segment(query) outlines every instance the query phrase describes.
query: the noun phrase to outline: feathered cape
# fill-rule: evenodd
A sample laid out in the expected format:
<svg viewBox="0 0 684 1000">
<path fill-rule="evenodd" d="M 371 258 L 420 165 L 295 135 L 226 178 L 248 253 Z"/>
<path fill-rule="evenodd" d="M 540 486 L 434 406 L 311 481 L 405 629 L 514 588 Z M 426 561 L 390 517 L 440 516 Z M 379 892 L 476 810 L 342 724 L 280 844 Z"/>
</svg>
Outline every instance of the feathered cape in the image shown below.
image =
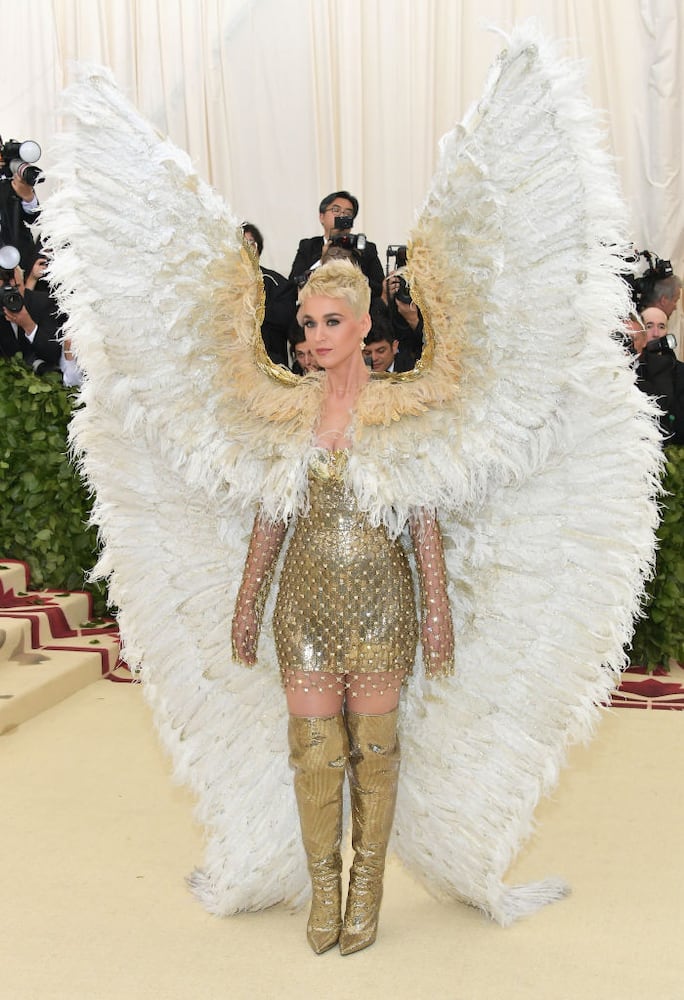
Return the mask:
<svg viewBox="0 0 684 1000">
<path fill-rule="evenodd" d="M 348 476 L 363 511 L 398 534 L 413 507 L 436 508 L 442 521 L 457 637 L 457 677 L 426 681 L 419 661 L 402 705 L 403 768 L 393 843 L 402 859 L 435 893 L 465 899 L 505 924 L 565 891 L 558 880 L 510 889 L 502 880 L 530 828 L 536 802 L 554 786 L 568 744 L 587 737 L 618 676 L 652 558 L 660 448 L 651 405 L 636 389 L 627 357 L 611 335 L 628 311 L 627 292 L 619 277 L 624 211 L 576 73 L 528 26 L 513 33 L 492 71 L 481 101 L 442 142 L 437 172 L 411 237 L 408 277 L 428 330 L 424 360 L 414 374 L 372 381 L 359 400 Z M 306 472 L 325 375 L 295 378 L 269 365 L 258 344 L 263 302 L 258 269 L 227 206 L 195 175 L 187 156 L 154 132 L 117 90 L 107 70 L 91 69 L 67 94 L 74 127 L 57 159 L 62 186 L 45 207 L 42 223 L 69 335 L 85 377 L 72 427 L 73 448 L 96 496 L 92 513 L 104 543 L 97 573 L 107 578 L 119 615 L 125 657 L 140 671 L 163 742 L 172 755 L 177 778 L 193 787 L 208 838 L 205 862 L 191 880 L 205 907 L 219 914 L 303 901 L 308 885 L 287 761 L 285 704 L 280 688 L 267 607 L 257 669 L 249 671 L 230 660 L 230 621 L 257 500 L 275 519 L 297 514 L 306 504 Z"/>
</svg>

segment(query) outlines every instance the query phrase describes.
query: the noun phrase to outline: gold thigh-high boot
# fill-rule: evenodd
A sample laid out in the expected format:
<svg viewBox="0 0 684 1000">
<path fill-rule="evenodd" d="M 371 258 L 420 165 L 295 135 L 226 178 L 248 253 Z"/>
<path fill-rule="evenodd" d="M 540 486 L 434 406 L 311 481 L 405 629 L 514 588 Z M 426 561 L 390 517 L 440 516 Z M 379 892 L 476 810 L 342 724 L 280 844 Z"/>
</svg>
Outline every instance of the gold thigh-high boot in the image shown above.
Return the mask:
<svg viewBox="0 0 684 1000">
<path fill-rule="evenodd" d="M 394 816 L 400 759 L 400 751 L 396 731 L 398 711 L 394 711 L 381 715 L 365 715 L 347 712 L 346 719 L 350 742 L 349 761 L 352 814 L 352 843 L 355 853 L 350 874 L 350 881 L 343 927 L 340 937 L 340 951 L 344 956 L 368 947 L 375 941 L 381 900 L 386 853 Z"/>
<path fill-rule="evenodd" d="M 337 944 L 341 928 L 341 854 L 343 786 L 348 755 L 348 738 L 343 716 L 339 714 L 328 718 L 308 718 L 290 715 L 288 732 L 290 751 L 290 763 L 294 770 L 294 784 L 302 835 L 312 886 L 312 902 L 307 928 L 307 939 L 314 952 L 321 954 Z"/>
</svg>

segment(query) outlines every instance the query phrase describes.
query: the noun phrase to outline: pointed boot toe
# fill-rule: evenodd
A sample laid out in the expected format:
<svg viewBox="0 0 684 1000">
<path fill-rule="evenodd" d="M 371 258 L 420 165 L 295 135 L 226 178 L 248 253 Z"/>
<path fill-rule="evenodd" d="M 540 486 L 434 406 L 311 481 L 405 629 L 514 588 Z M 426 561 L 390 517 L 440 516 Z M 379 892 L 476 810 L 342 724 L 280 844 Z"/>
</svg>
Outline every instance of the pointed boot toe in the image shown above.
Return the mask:
<svg viewBox="0 0 684 1000">
<path fill-rule="evenodd" d="M 338 942 L 341 928 L 324 930 L 320 928 L 307 927 L 307 940 L 314 953 L 318 955 L 325 953 L 335 946 Z"/>
<path fill-rule="evenodd" d="M 377 935 L 377 922 L 375 926 L 371 931 L 364 933 L 360 933 L 342 930 L 339 939 L 339 948 L 341 955 L 346 956 L 362 950 L 370 946 L 375 942 Z"/>
</svg>

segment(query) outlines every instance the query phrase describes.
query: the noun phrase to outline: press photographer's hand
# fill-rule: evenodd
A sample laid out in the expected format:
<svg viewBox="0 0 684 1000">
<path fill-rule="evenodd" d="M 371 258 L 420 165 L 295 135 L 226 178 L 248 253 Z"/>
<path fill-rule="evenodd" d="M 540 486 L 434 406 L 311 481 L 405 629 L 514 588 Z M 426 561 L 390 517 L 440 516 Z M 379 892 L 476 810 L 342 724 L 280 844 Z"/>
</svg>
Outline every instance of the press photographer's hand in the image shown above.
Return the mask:
<svg viewBox="0 0 684 1000">
<path fill-rule="evenodd" d="M 12 177 L 11 184 L 12 188 L 22 201 L 28 203 L 32 202 L 35 196 L 35 190 L 17 175 L 16 174 Z"/>
</svg>

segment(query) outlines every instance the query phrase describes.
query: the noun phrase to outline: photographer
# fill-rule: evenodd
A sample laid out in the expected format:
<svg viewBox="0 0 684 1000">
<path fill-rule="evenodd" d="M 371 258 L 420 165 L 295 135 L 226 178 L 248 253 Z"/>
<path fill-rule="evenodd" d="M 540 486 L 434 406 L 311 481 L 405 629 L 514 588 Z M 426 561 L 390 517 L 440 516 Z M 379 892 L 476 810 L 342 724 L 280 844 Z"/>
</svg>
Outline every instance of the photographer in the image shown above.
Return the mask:
<svg viewBox="0 0 684 1000">
<path fill-rule="evenodd" d="M 411 355 L 415 363 L 421 356 L 423 345 L 423 319 L 420 311 L 412 299 L 408 285 L 401 272 L 407 263 L 407 247 L 403 245 L 395 246 L 387 247 L 387 276 L 383 283 L 382 299 L 386 306 L 394 337 L 398 342 L 402 356 Z M 390 271 L 390 262 L 394 258 L 396 267 Z"/>
<path fill-rule="evenodd" d="M 2 310 L 0 321 L 0 357 L 8 359 L 21 353 L 25 363 L 39 374 L 46 370 L 55 370 L 60 366 L 61 346 L 58 337 L 61 321 L 55 310 L 55 305 L 49 292 L 25 288 L 22 269 L 18 266 L 19 254 L 15 247 L 5 246 L 0 249 L 0 303 Z"/>
<path fill-rule="evenodd" d="M 398 340 L 394 338 L 390 322 L 386 314 L 371 308 L 372 327 L 364 339 L 363 355 L 366 362 L 373 372 L 402 373 L 412 370 L 415 365 L 415 360 L 411 354 L 400 351 Z"/>
<path fill-rule="evenodd" d="M 641 313 L 647 308 L 656 307 L 664 311 L 668 320 L 674 311 L 681 295 L 682 281 L 673 271 L 671 261 L 660 257 L 648 250 L 639 250 L 634 247 L 623 259 L 628 266 L 622 275 L 629 288 L 631 297 L 636 310 Z"/>
<path fill-rule="evenodd" d="M 665 444 L 684 444 L 684 363 L 678 360 L 673 349 L 675 338 L 667 333 L 668 318 L 666 312 L 658 307 L 647 307 L 641 315 L 644 330 L 634 334 L 633 341 L 638 358 L 636 365 L 637 385 L 645 393 L 656 398 L 663 414 L 661 420 Z"/>
<path fill-rule="evenodd" d="M 289 336 L 289 341 L 293 358 L 293 362 L 291 369 L 294 374 L 303 375 L 322 370 L 317 362 L 310 344 L 306 341 L 306 332 L 300 327 L 295 322 Z"/>
<path fill-rule="evenodd" d="M 29 227 L 38 217 L 39 205 L 34 186 L 40 176 L 40 171 L 21 158 L 22 149 L 30 150 L 25 154 L 36 158 L 40 157 L 40 147 L 34 142 L 19 143 L 14 140 L 4 143 L 0 137 L 0 245 L 7 244 L 16 247 L 20 255 L 20 264 L 26 271 L 35 256 L 36 244 Z"/>
<path fill-rule="evenodd" d="M 642 310 L 651 307 L 657 307 L 665 313 L 668 319 L 674 311 L 681 295 L 682 281 L 677 275 L 672 273 L 655 281 L 652 286 L 642 297 L 641 304 Z"/>
<path fill-rule="evenodd" d="M 265 298 L 264 315 L 261 329 L 262 337 L 267 354 L 274 364 L 288 365 L 288 332 L 295 321 L 296 305 L 296 285 L 278 272 L 259 265 L 264 285 Z M 264 242 L 262 234 L 256 225 L 250 222 L 244 222 L 242 226 L 244 241 L 260 259 L 263 250 Z"/>
<path fill-rule="evenodd" d="M 319 219 L 324 232 L 323 236 L 302 239 L 299 243 L 298 249 L 291 268 L 290 279 L 295 280 L 320 265 L 324 247 L 336 236 L 348 235 L 352 237 L 351 231 L 359 209 L 358 200 L 347 191 L 337 191 L 323 198 L 319 206 Z M 364 234 L 356 234 L 354 242 L 359 254 L 359 266 L 368 279 L 373 297 L 381 297 L 383 288 L 384 274 L 375 243 L 366 240 Z"/>
</svg>

